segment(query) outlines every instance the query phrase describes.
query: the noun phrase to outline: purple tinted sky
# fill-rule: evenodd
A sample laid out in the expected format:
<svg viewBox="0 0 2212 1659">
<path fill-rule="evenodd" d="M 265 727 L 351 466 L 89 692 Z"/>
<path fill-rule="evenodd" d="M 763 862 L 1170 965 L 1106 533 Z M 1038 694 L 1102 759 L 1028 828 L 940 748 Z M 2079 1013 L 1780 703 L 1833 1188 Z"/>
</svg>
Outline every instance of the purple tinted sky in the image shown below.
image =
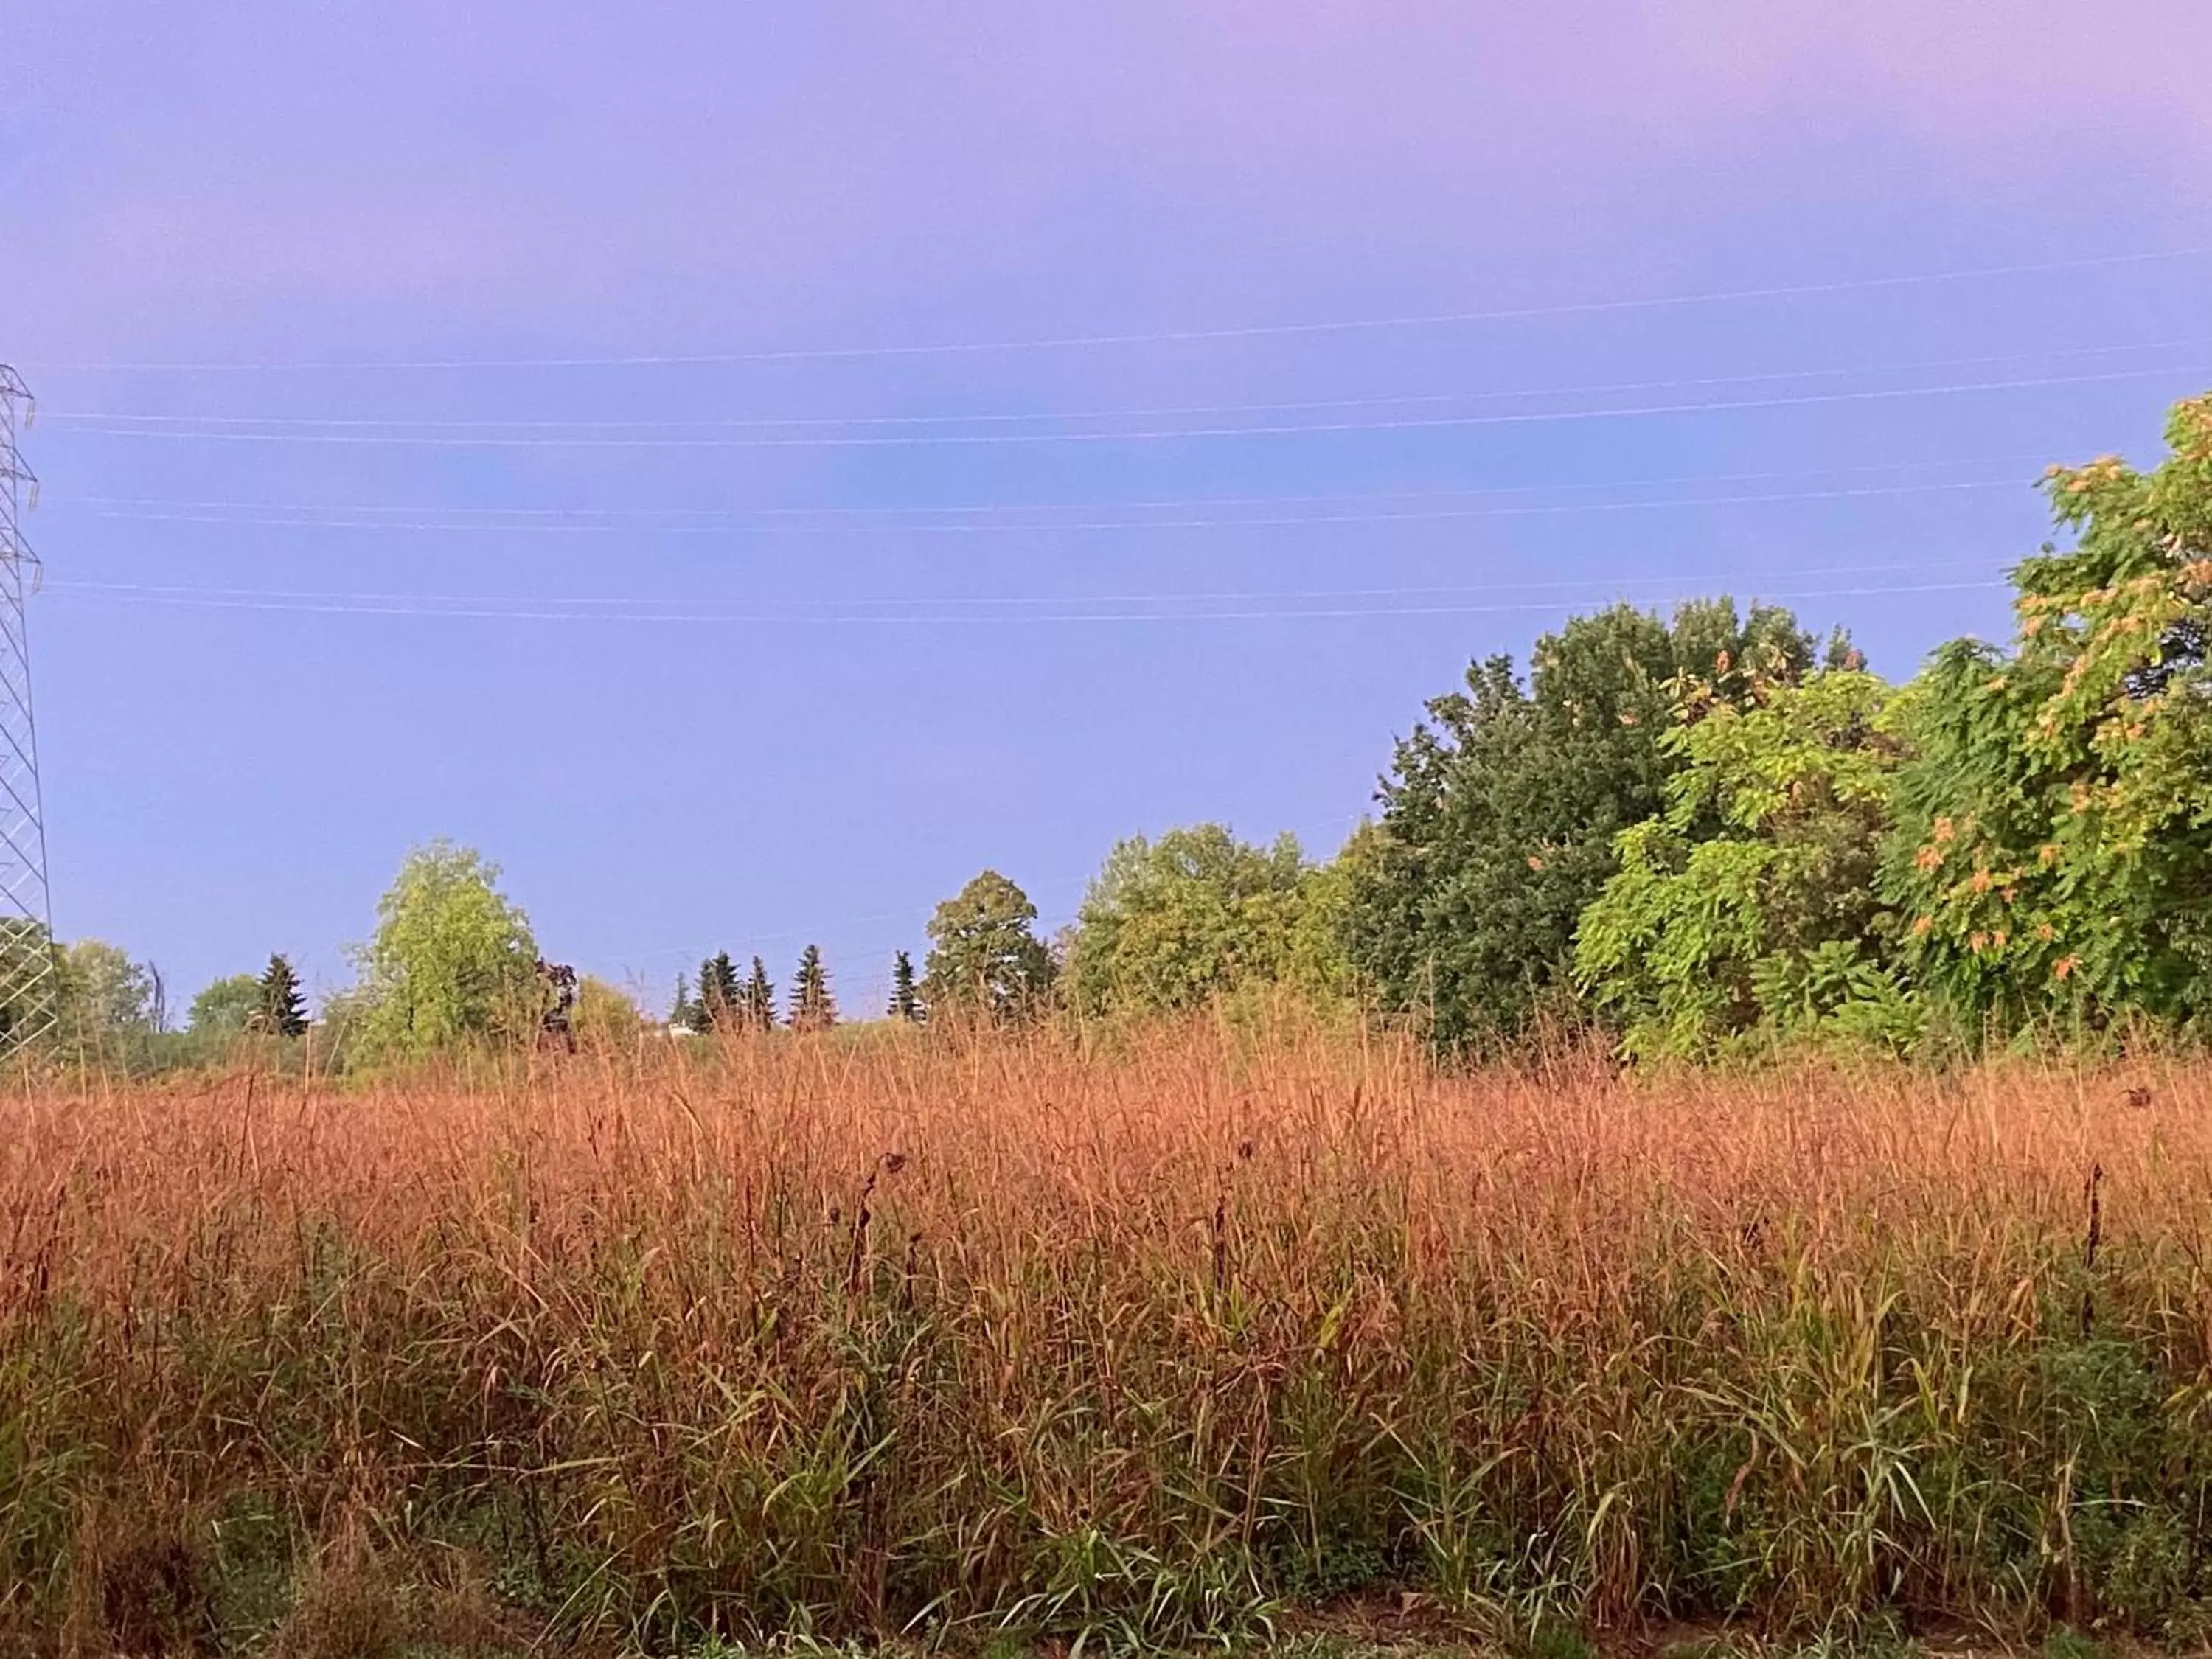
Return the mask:
<svg viewBox="0 0 2212 1659">
<path fill-rule="evenodd" d="M 1206 816 L 1331 847 L 1363 807 L 1391 739 L 1467 663 L 1616 594 L 1786 593 L 1810 619 L 1846 622 L 1893 673 L 1951 633 L 2004 628 L 1995 575 L 2043 531 L 2031 481 L 2045 459 L 2153 453 L 2163 405 L 2212 383 L 2212 256 L 1485 322 L 1046 349 L 556 367 L 368 368 L 344 365 L 745 354 L 1176 331 L 1558 306 L 2058 262 L 2212 246 L 2212 9 L 2199 4 L 1667 4 L 738 8 L 643 4 L 17 4 L 0 68 L 0 345 L 42 398 L 27 454 L 46 483 L 30 529 L 51 574 L 33 615 L 58 927 L 150 954 L 184 989 L 287 948 L 327 988 L 406 846 L 449 833 L 500 859 L 550 952 L 654 988 L 717 945 L 788 962 L 818 938 L 850 1001 L 873 1001 L 893 945 L 918 945 L 931 903 L 991 863 L 1063 917 L 1112 839 Z M 837 420 L 1396 398 L 1428 402 L 1111 421 L 852 427 Z M 1303 423 L 1329 432 L 1018 443 L 842 441 Z M 1719 404 L 1756 406 L 1441 426 L 1381 422 Z M 270 416 L 294 425 L 218 428 L 142 417 Z M 669 428 L 769 416 L 833 424 Z M 671 446 L 702 434 L 810 441 Z"/>
</svg>

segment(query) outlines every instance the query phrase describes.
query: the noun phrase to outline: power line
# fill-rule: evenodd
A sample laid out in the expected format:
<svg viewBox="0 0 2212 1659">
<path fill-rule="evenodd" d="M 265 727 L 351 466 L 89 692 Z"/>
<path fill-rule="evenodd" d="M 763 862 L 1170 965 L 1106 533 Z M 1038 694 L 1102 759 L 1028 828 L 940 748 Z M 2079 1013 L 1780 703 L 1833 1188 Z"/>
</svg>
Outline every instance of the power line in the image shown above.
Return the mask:
<svg viewBox="0 0 2212 1659">
<path fill-rule="evenodd" d="M 958 342 L 801 348 L 737 352 L 380 361 L 359 360 L 169 361 L 52 363 L 44 368 L 73 372 L 431 371 L 723 365 L 1214 342 L 1544 319 L 1794 298 L 2137 265 L 2200 258 L 2212 252 L 2212 246 L 2188 247 L 1936 271 L 1543 305 L 1209 328 Z"/>
<path fill-rule="evenodd" d="M 188 426 L 268 428 L 284 430 L 380 430 L 431 428 L 441 431 L 584 432 L 665 431 L 740 428 L 929 427 L 1024 422 L 1066 422 L 1249 414 L 1270 414 L 1633 392 L 1929 371 L 2207 346 L 2212 338 L 2194 337 L 2152 342 L 2058 348 L 1884 364 L 1783 369 L 1753 373 L 1539 387 L 1487 389 L 1275 401 L 1060 410 L 1006 411 L 880 416 L 763 416 L 679 419 L 443 419 L 429 417 L 335 417 L 269 415 L 143 413 L 100 410 L 46 410 L 42 418 L 58 422 L 136 424 L 154 428 Z"/>
<path fill-rule="evenodd" d="M 597 612 L 447 607 L 373 602 L 374 595 L 331 595 L 322 603 L 266 599 L 187 597 L 173 593 L 110 591 L 85 595 L 112 602 L 209 610 L 506 621 L 613 623 L 690 626 L 811 623 L 820 625 L 1049 624 L 1059 625 L 1375 619 L 1530 612 L 1555 609 L 1559 600 L 1492 605 L 1418 605 L 1179 612 L 1068 612 L 1007 617 L 978 613 L 802 613 Z M 1997 590 L 2009 586 L 2001 580 L 1775 591 L 1757 596 L 1770 599 L 1838 598 Z"/>
<path fill-rule="evenodd" d="M 1367 513 L 1146 520 L 939 523 L 793 524 L 650 526 L 647 532 L 657 536 L 946 534 L 1029 532 L 1120 532 L 1134 531 L 1261 528 L 1455 520 L 1882 497 L 2027 487 L 2021 478 L 2002 478 L 1632 501 L 1540 504 Z M 459 521 L 247 517 L 234 514 L 100 512 L 94 516 L 128 521 L 218 524 L 265 529 L 362 530 L 415 533 L 639 534 L 637 527 L 620 523 L 514 524 Z"/>
<path fill-rule="evenodd" d="M 613 519 L 641 522 L 666 519 L 755 517 L 873 518 L 896 514 L 984 515 L 1294 505 L 1480 498 L 1538 493 L 1576 494 L 1596 491 L 1849 477 L 1971 466 L 2039 466 L 2049 459 L 2047 452 L 2008 453 L 1809 469 L 1802 468 L 1593 480 L 1370 491 L 1133 498 L 1068 502 L 988 502 L 702 507 L 480 507 L 441 504 L 270 502 L 163 497 L 78 495 L 47 498 L 89 507 L 142 507 L 215 512 L 445 515 L 453 519 Z"/>
<path fill-rule="evenodd" d="M 2167 367 L 1919 387 L 1875 389 L 1740 399 L 1364 422 L 1304 422 L 1070 433 L 1010 433 L 908 435 L 623 437 L 547 435 L 449 436 L 319 432 L 153 429 L 80 424 L 78 434 L 171 441 L 457 449 L 762 449 L 967 447 L 1127 442 L 1470 428 L 1894 400 L 2132 380 L 2159 375 L 2211 373 L 2201 368 Z"/>
<path fill-rule="evenodd" d="M 799 607 L 821 605 L 1012 607 L 1056 605 L 1154 604 L 1380 598 L 1498 592 L 1565 592 L 1659 583 L 1726 585 L 1770 578 L 1796 578 L 1949 568 L 1986 568 L 1987 558 L 1942 561 L 1917 560 L 1883 563 L 1650 574 L 1601 574 L 1565 580 L 1471 583 L 1295 590 L 1175 591 L 1030 597 L 904 596 L 723 599 L 684 594 L 679 600 L 690 611 L 732 605 Z M 540 598 L 520 595 L 476 593 L 429 595 L 402 592 L 333 593 L 325 590 L 278 589 L 130 582 L 70 581 L 56 585 L 63 591 L 121 594 L 472 604 L 532 603 L 596 611 L 679 603 L 678 596 Z"/>
</svg>

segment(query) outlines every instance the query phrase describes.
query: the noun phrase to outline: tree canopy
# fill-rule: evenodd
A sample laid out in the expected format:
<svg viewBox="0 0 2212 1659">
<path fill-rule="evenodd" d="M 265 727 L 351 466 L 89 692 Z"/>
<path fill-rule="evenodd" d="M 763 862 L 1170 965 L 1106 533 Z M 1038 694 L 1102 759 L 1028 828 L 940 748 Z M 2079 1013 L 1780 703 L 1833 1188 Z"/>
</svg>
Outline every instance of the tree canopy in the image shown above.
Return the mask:
<svg viewBox="0 0 2212 1659">
<path fill-rule="evenodd" d="M 1053 982 L 1054 969 L 1049 951 L 1033 932 L 1037 909 L 1020 887 L 994 871 L 986 870 L 936 908 L 927 927 L 932 944 L 924 964 L 923 995 L 933 1012 L 962 1011 L 1002 1024 L 1021 1020 L 1038 1011 Z"/>
<path fill-rule="evenodd" d="M 159 1029 L 158 979 L 149 964 L 133 961 L 123 949 L 102 940 L 85 939 L 67 945 L 59 952 L 61 1024 L 65 1037 L 81 1039 L 150 1034 Z"/>
<path fill-rule="evenodd" d="M 1116 844 L 1087 890 L 1069 945 L 1066 989 L 1071 1004 L 1084 1013 L 1185 1011 L 1258 984 L 1279 984 L 1316 993 L 1340 991 L 1346 975 L 1330 913 L 1329 877 L 1306 861 L 1295 837 L 1285 834 L 1265 848 L 1238 841 L 1224 824 L 1202 823 L 1169 830 L 1154 842 L 1138 836 Z"/>
<path fill-rule="evenodd" d="M 243 1036 L 260 1004 L 260 979 L 252 974 L 240 974 L 221 978 L 209 984 L 195 995 L 186 1013 L 186 1030 L 196 1035 L 214 1037 Z"/>
<path fill-rule="evenodd" d="M 1633 1057 L 1705 1060 L 1801 1038 L 1910 1048 L 1929 1034 L 2206 1023 L 2212 1013 L 2212 395 L 2173 408 L 2164 459 L 2146 472 L 2109 456 L 2045 475 L 2058 538 L 2014 568 L 2015 626 L 2007 646 L 1960 639 L 1936 649 L 1909 684 L 1885 684 L 1838 634 L 1819 641 L 1784 607 L 1696 600 L 1663 617 L 1624 605 L 1573 618 L 1535 642 L 1525 679 L 1507 656 L 1482 659 L 1396 744 L 1378 789 L 1379 812 L 1328 863 L 1310 863 L 1291 836 L 1256 845 L 1211 822 L 1120 842 L 1103 861 L 1056 958 L 1021 887 L 988 869 L 936 908 L 920 982 L 907 952 L 894 957 L 890 1016 L 1008 1024 L 1047 1013 L 1172 1015 L 1264 988 L 1369 1008 L 1419 1027 L 1441 1052 L 1480 1052 L 1521 1037 L 1551 1012 L 1606 1027 Z M 413 852 L 380 906 L 358 988 L 324 1000 L 336 1048 L 387 1055 L 536 1031 L 539 1000 L 531 928 L 477 854 L 440 841 Z M 159 976 L 113 946 L 88 940 L 57 953 L 38 923 L 0 924 L 0 1031 L 45 1023 L 24 997 L 51 959 L 64 1041 L 160 1032 Z M 289 965 L 276 957 L 261 981 L 221 980 L 194 1000 L 192 1030 L 296 1029 L 304 1015 Z M 757 955 L 745 977 L 726 951 L 702 963 L 696 998 L 679 981 L 678 1017 L 696 1026 L 773 1026 L 776 994 Z M 789 987 L 789 1024 L 817 1030 L 837 1018 L 821 951 L 809 945 Z M 610 1031 L 635 1022 L 605 988 Z"/>
<path fill-rule="evenodd" d="M 570 1026 L 580 1047 L 588 1049 L 617 1050 L 636 1043 L 644 1027 L 645 1015 L 635 1000 L 623 990 L 599 977 L 585 974 L 579 980 Z"/>
<path fill-rule="evenodd" d="M 1881 876 L 1884 894 L 1907 917 L 1905 961 L 1923 985 L 1973 1016 L 2108 1018 L 2123 1011 L 2179 1020 L 2212 1012 L 2212 396 L 2178 404 L 2166 429 L 2170 456 L 2148 474 L 2108 457 L 2046 475 L 2057 521 L 2076 536 L 2069 551 L 2048 547 L 2015 569 L 2017 628 L 2010 653 L 1972 640 L 1945 646 L 1901 701 L 1901 726 L 1917 751 L 1898 780 L 1898 830 Z"/>
<path fill-rule="evenodd" d="M 1463 690 L 1431 701 L 1425 720 L 1399 744 L 1380 793 L 1379 836 L 1350 869 L 1346 933 L 1352 962 L 1384 1009 L 1416 1017 L 1442 1048 L 1485 1046 L 1517 1035 L 1547 1001 L 1568 994 L 1577 920 L 1618 868 L 1617 836 L 1665 809 L 1665 784 L 1683 762 L 1664 744 L 1680 685 L 1693 681 L 1715 704 L 1743 705 L 1757 684 L 1793 684 L 1824 659 L 1820 646 L 1785 608 L 1754 605 L 1746 616 L 1726 598 L 1681 605 L 1670 621 L 1624 605 L 1577 619 L 1537 641 L 1526 686 L 1504 655 L 1472 665 Z M 1829 641 L 1825 659 L 1841 665 L 1855 659 L 1841 636 Z"/>
<path fill-rule="evenodd" d="M 1887 1012 L 1889 1036 L 1909 1041 L 1917 1024 L 1885 960 L 1890 929 L 1872 886 L 1899 748 L 1880 726 L 1888 689 L 1872 673 L 1838 669 L 1752 690 L 1748 707 L 1713 700 L 1703 682 L 1683 682 L 1677 720 L 1662 738 L 1662 750 L 1682 767 L 1666 784 L 1666 811 L 1622 832 L 1614 843 L 1619 869 L 1579 919 L 1575 969 L 1601 1009 L 1623 1024 L 1629 1053 L 1698 1059 L 1751 1030 L 1805 1034 L 1828 1018 L 1864 1033 L 1877 1010 Z"/>
<path fill-rule="evenodd" d="M 359 1035 L 364 1049 L 376 1054 L 416 1055 L 471 1039 L 530 1038 L 538 1029 L 538 950 L 526 915 L 498 890 L 498 868 L 469 848 L 437 840 L 411 852 L 378 907 L 379 927 L 360 957 L 368 1005 Z"/>
</svg>

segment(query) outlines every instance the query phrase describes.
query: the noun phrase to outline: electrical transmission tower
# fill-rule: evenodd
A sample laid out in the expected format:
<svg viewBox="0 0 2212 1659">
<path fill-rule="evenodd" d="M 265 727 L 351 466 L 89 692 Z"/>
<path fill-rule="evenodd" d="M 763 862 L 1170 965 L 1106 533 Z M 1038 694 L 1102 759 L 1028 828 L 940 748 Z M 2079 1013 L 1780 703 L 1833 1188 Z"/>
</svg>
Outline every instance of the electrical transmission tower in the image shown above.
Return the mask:
<svg viewBox="0 0 2212 1659">
<path fill-rule="evenodd" d="M 18 421 L 27 426 L 33 408 L 32 396 L 15 369 L 0 362 L 0 1054 L 9 1053 L 52 1031 L 58 1020 L 59 977 L 52 932 L 26 623 L 26 599 L 37 587 L 41 567 L 21 534 L 20 516 L 24 489 L 35 500 L 37 480 L 22 461 L 17 446 Z"/>
</svg>

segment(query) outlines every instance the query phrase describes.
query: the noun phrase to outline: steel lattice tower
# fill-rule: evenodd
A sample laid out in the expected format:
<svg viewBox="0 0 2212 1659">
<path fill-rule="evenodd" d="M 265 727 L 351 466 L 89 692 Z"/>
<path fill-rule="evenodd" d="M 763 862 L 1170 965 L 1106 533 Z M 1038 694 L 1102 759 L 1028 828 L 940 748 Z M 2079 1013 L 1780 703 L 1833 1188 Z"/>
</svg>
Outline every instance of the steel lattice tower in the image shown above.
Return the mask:
<svg viewBox="0 0 2212 1659">
<path fill-rule="evenodd" d="M 28 390 L 13 368 L 0 362 L 0 1054 L 9 1053 L 51 1032 L 58 1021 L 59 982 L 51 925 L 44 831 L 26 625 L 26 599 L 37 588 L 41 568 L 21 534 L 20 514 L 25 489 L 34 501 L 37 480 L 22 461 L 16 443 L 19 422 L 27 426 L 33 403 Z"/>
</svg>

